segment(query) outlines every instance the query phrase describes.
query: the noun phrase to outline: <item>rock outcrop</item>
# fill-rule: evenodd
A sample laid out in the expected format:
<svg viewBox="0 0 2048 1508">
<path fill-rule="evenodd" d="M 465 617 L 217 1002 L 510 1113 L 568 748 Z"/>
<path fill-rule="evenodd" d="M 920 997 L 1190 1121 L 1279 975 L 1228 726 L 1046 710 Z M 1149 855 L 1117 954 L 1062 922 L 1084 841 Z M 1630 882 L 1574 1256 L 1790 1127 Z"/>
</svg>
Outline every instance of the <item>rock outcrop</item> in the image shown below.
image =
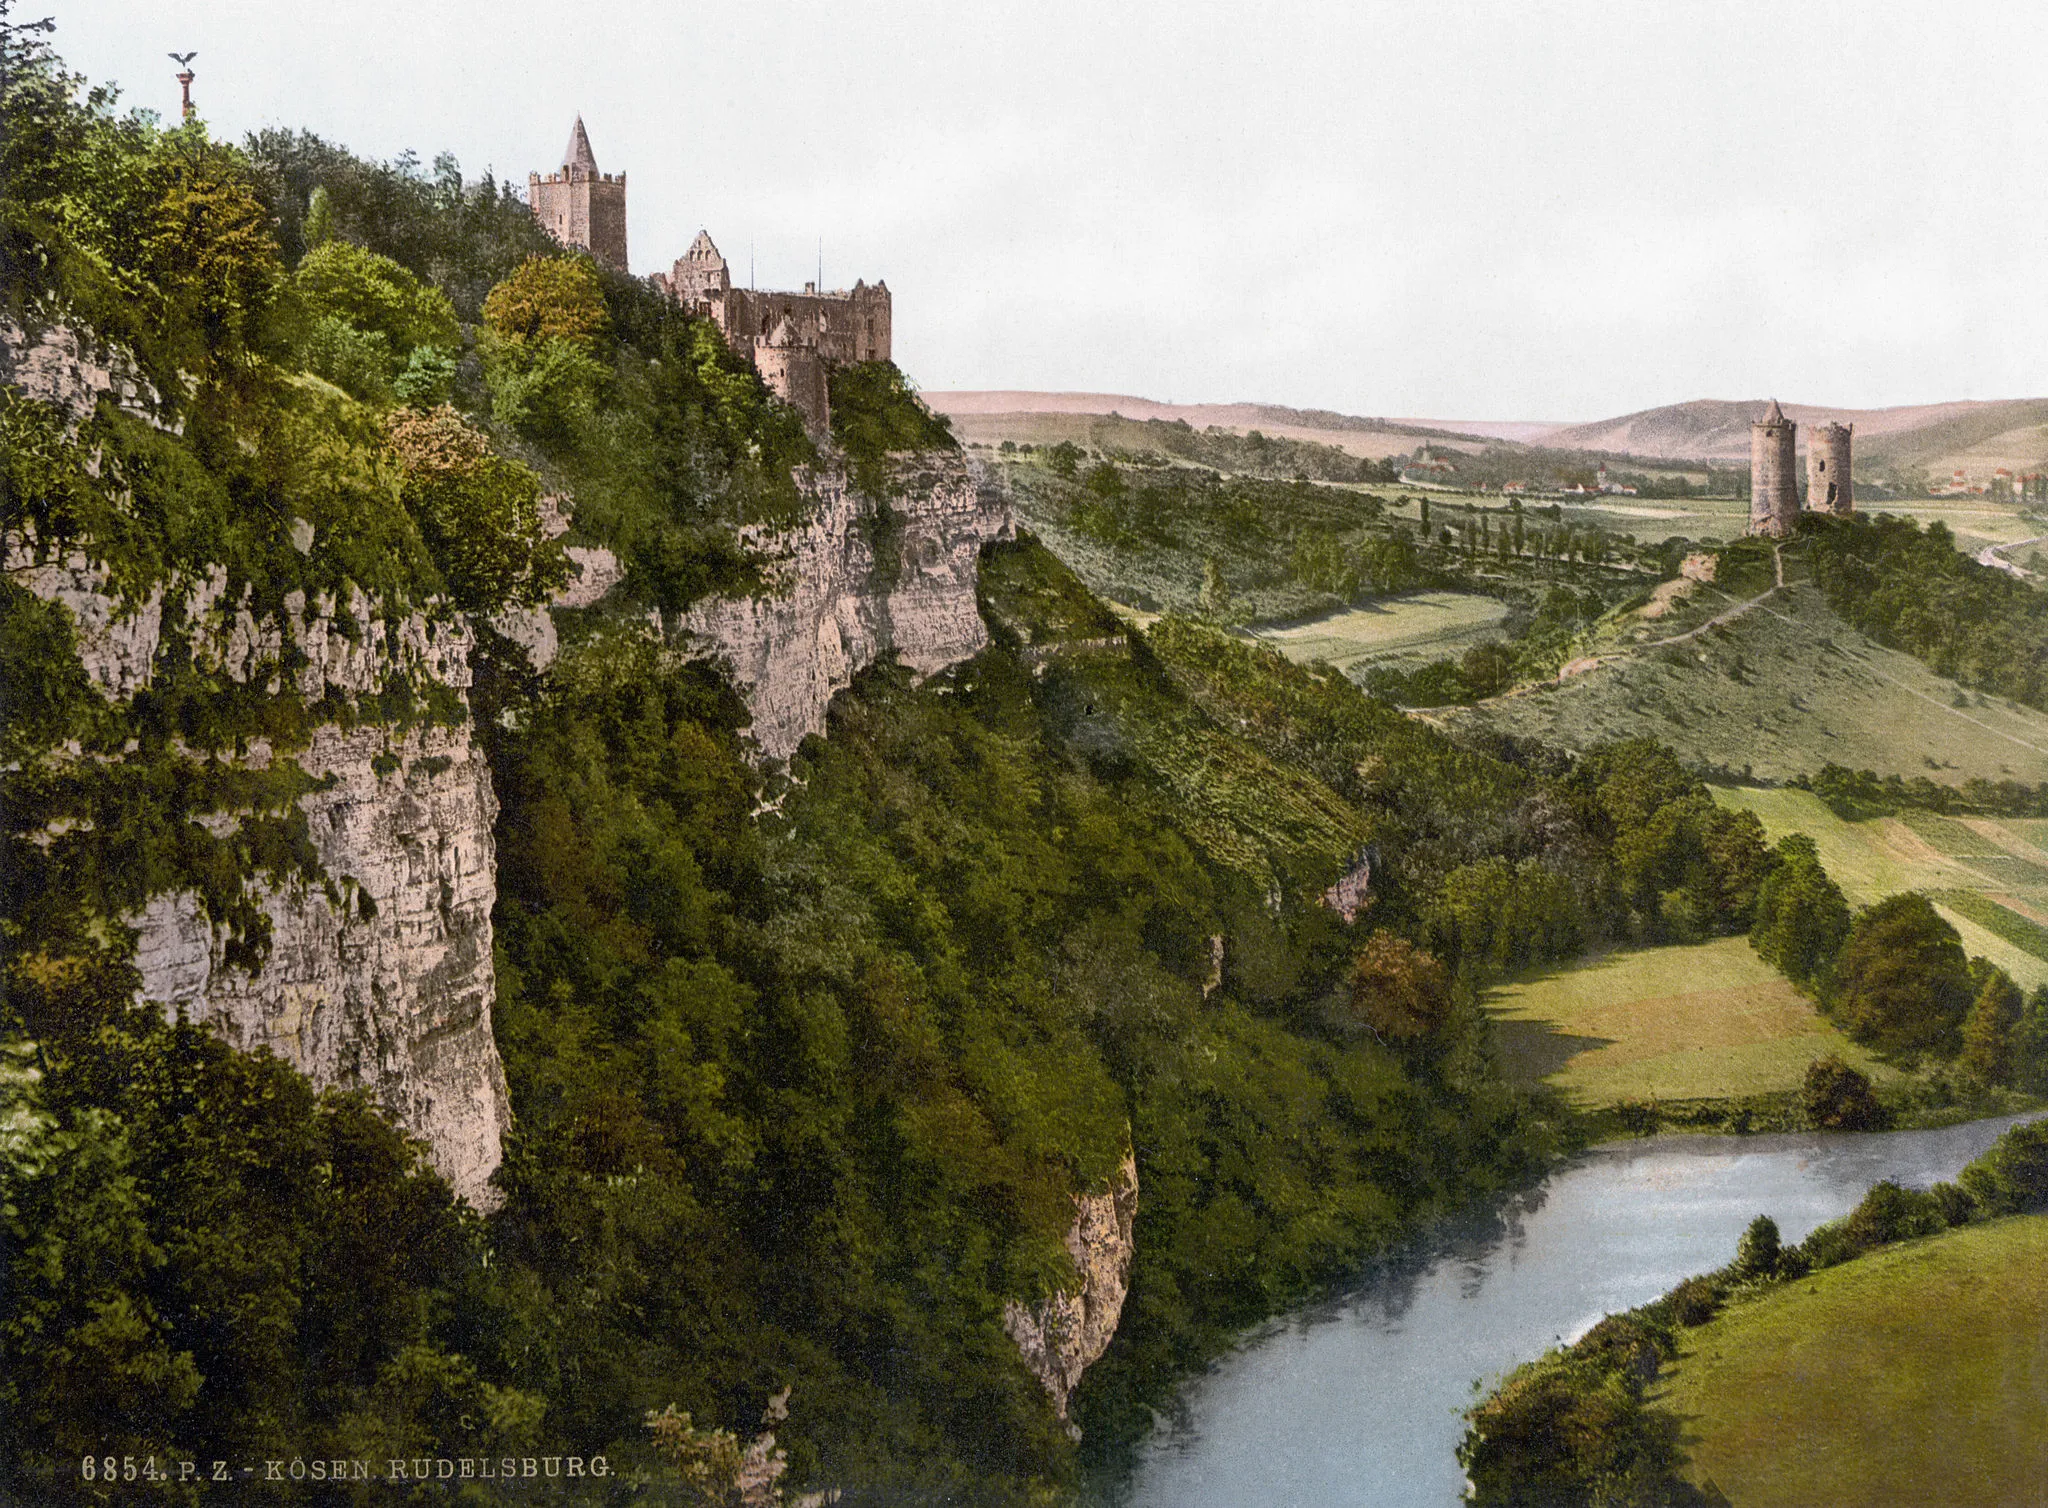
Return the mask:
<svg viewBox="0 0 2048 1508">
<path fill-rule="evenodd" d="M 1013 1302 L 1005 1306 L 1004 1325 L 1022 1354 L 1026 1366 L 1052 1396 L 1058 1418 L 1067 1420 L 1069 1400 L 1086 1369 L 1104 1354 L 1117 1328 L 1128 1287 L 1134 1250 L 1133 1229 L 1138 1197 L 1138 1179 L 1134 1154 L 1127 1152 L 1112 1186 L 1103 1192 L 1075 1196 L 1076 1218 L 1065 1240 L 1079 1277 L 1076 1290 L 1057 1292 L 1029 1307 Z"/>
<path fill-rule="evenodd" d="M 289 756 L 314 783 L 298 800 L 321 872 L 271 884 L 252 876 L 247 892 L 270 921 L 268 950 L 255 973 L 228 964 L 227 939 L 193 891 L 158 894 L 133 916 L 141 998 L 211 1023 L 240 1048 L 270 1047 L 322 1086 L 366 1087 L 430 1148 L 436 1168 L 471 1202 L 486 1204 L 510 1110 L 492 1029 L 495 796 L 466 718 L 454 725 L 315 724 L 305 747 L 281 755 L 259 738 L 240 751 L 192 751 L 255 769 Z M 43 540 L 27 527 L 3 539 L 8 578 L 71 613 L 82 667 L 100 694 L 117 705 L 149 687 L 164 654 L 189 654 L 197 669 L 309 705 L 331 696 L 345 703 L 380 693 L 394 680 L 464 693 L 473 634 L 460 616 L 421 609 L 387 622 L 364 595 L 286 594 L 280 611 L 257 611 L 247 588 L 232 596 L 223 565 L 173 575 L 139 595 L 123 595 L 88 540 Z M 0 380 L 80 423 L 102 399 L 168 429 L 161 401 L 126 354 L 58 321 L 31 329 L 0 319 Z M 243 814 L 230 811 L 192 814 L 217 836 L 232 830 Z M 317 547 L 313 526 L 293 519 L 292 542 L 302 554 Z"/>
<path fill-rule="evenodd" d="M 326 882 L 297 876 L 276 887 L 250 882 L 272 929 L 267 957 L 255 974 L 225 964 L 225 941 L 190 891 L 158 895 L 134 919 L 142 998 L 215 1026 L 226 1040 L 245 1050 L 269 1048 L 322 1086 L 366 1087 L 431 1149 L 434 1166 L 469 1201 L 484 1206 L 510 1116 L 505 1080 L 492 1031 L 495 802 L 487 768 L 465 727 L 416 727 L 395 738 L 385 728 L 320 726 L 296 760 L 322 787 L 299 798 Z"/>
<path fill-rule="evenodd" d="M 930 674 L 976 654 L 989 642 L 977 605 L 977 561 L 982 545 L 1013 533 L 1010 510 L 999 488 L 958 452 L 936 452 L 905 459 L 897 466 L 886 504 L 860 495 L 836 469 L 813 474 L 803 480 L 815 503 L 808 522 L 789 531 L 749 530 L 744 543 L 773 561 L 770 596 L 714 599 L 694 608 L 675 626 L 727 661 L 753 713 L 753 736 L 765 756 L 786 759 L 806 735 L 823 731 L 829 699 L 890 649 L 918 674 Z"/>
</svg>

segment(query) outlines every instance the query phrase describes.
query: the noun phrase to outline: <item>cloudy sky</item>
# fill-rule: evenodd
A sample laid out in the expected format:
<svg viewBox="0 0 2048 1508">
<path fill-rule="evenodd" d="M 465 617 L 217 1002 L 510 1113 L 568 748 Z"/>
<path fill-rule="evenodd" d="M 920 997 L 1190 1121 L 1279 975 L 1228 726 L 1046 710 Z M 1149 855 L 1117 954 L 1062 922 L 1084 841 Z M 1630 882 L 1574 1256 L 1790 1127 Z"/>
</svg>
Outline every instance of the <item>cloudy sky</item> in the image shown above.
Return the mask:
<svg viewBox="0 0 2048 1508">
<path fill-rule="evenodd" d="M 1115 391 L 1183 402 L 1260 399 L 1371 415 L 1583 420 L 1695 397 L 1779 397 L 1852 407 L 2048 393 L 2048 95 L 2037 79 L 2048 9 L 2008 3 L 1558 3 L 1540 0 L 1218 5 L 1195 0 L 791 4 L 781 0 L 326 0 L 21 0 L 16 15 L 54 14 L 57 47 L 76 71 L 122 85 L 126 103 L 176 113 L 171 50 L 198 49 L 196 97 L 217 134 L 301 124 L 368 156 L 454 151 L 467 171 L 517 179 L 558 162 L 574 113 L 582 112 L 602 169 L 628 171 L 633 269 L 662 269 L 706 226 L 741 276 L 789 287 L 815 276 L 821 236 L 827 284 L 885 277 L 896 296 L 896 359 L 925 387 Z"/>
</svg>

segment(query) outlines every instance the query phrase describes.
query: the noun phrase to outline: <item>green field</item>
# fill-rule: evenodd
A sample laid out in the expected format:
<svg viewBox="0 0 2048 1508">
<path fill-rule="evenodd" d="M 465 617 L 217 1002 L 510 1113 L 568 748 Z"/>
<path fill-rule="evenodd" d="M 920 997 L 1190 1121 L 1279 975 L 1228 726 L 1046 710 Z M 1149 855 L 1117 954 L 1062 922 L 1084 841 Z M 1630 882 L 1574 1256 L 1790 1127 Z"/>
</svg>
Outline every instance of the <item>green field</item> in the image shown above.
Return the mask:
<svg viewBox="0 0 2048 1508">
<path fill-rule="evenodd" d="M 1405 593 L 1297 623 L 1260 626 L 1246 631 L 1299 664 L 1323 659 L 1348 674 L 1366 665 L 1454 658 L 1471 646 L 1496 634 L 1509 609 L 1502 601 L 1485 595 L 1445 591 Z"/>
<path fill-rule="evenodd" d="M 1812 1060 L 1834 1053 L 1881 1081 L 1898 1077 L 1836 1030 L 1740 937 L 1697 944 L 1612 952 L 1568 967 L 1525 976 L 1491 991 L 1486 1002 L 1510 1074 L 1526 1084 L 1540 1081 L 1562 1090 L 1581 1108 L 1594 1109 L 1631 1100 L 1699 1100 L 1795 1091 Z"/>
<path fill-rule="evenodd" d="M 1998 1508 L 2048 1503 L 2048 1257 L 2048 1216 L 2023 1216 L 1972 1226 L 1886 1249 L 1730 1307 L 1703 1328 L 1680 1332 L 1683 1351 L 1649 1399 L 1680 1421 L 1693 1482 L 1718 1488 L 1735 1508 Z"/>
<path fill-rule="evenodd" d="M 1795 789 L 1766 790 L 1716 787 L 1715 798 L 1724 806 L 1756 813 L 1773 841 L 1789 832 L 1804 832 L 1814 839 L 1825 867 L 1853 905 L 1862 906 L 1907 889 L 1927 892 L 1959 932 L 1966 952 L 1990 959 L 2027 989 L 2048 982 L 2048 885 L 2017 882 L 2048 858 L 2028 840 L 2043 824 L 2012 820 L 1952 819 L 1921 813 L 1851 823 L 1838 818 L 1813 794 Z"/>
<path fill-rule="evenodd" d="M 1798 584 L 1795 560 L 1791 585 L 1717 627 L 1699 627 L 1741 600 L 1708 587 L 1652 618 L 1639 614 L 1610 623 L 1580 652 L 1603 663 L 1567 679 L 1438 715 L 1449 726 L 1484 726 L 1579 751 L 1608 738 L 1651 736 L 1669 745 L 1690 761 L 1777 782 L 1818 771 L 1825 763 L 1959 784 L 1971 778 L 2048 782 L 2048 714 L 1964 690 L 1912 657 L 1877 645 L 1836 618 L 1812 587 Z"/>
</svg>

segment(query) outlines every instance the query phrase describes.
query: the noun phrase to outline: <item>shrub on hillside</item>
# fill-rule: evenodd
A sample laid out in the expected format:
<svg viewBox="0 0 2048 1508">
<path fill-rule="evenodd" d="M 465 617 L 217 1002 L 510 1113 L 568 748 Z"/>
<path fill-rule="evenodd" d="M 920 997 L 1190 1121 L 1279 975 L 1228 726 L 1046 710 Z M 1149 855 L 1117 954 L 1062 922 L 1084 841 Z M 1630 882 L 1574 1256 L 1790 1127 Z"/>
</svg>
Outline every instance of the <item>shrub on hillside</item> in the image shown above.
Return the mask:
<svg viewBox="0 0 2048 1508">
<path fill-rule="evenodd" d="M 1964 1170 L 1957 1181 L 1984 1214 L 1995 1215 L 2019 1213 L 2048 1208 L 2048 1122 L 2036 1121 L 2009 1129 L 1987 1153 Z"/>
<path fill-rule="evenodd" d="M 566 577 L 566 557 L 544 532 L 539 511 L 539 481 L 532 471 L 493 452 L 484 436 L 465 422 L 451 407 L 431 411 L 399 410 L 391 418 L 387 431 L 401 468 L 401 491 L 456 602 L 466 610 L 488 613 L 512 601 L 533 606 L 547 599 Z"/>
</svg>

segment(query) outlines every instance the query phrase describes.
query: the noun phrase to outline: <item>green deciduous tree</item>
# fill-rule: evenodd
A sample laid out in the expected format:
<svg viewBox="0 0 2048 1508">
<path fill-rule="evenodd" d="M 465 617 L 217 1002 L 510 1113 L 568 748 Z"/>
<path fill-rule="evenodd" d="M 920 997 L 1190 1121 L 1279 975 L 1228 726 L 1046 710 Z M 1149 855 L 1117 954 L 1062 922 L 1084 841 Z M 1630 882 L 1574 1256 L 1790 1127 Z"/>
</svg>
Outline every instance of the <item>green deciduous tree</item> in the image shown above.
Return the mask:
<svg viewBox="0 0 2048 1508">
<path fill-rule="evenodd" d="M 1827 980 L 1852 923 L 1846 899 L 1822 866 L 1814 840 L 1803 834 L 1788 834 L 1772 851 L 1776 862 L 1757 889 L 1750 940 L 1760 957 L 1801 986 L 1820 986 Z"/>
<path fill-rule="evenodd" d="M 1975 994 L 1958 933 L 1921 894 L 1909 892 L 1882 900 L 1857 917 L 1838 957 L 1829 1011 L 1858 1039 L 1896 1056 L 1955 1051 L 1958 1029 Z"/>
<path fill-rule="evenodd" d="M 448 407 L 426 413 L 401 409 L 392 416 L 387 430 L 402 473 L 401 492 L 458 604 L 467 610 L 491 613 L 509 602 L 542 603 L 566 576 L 566 559 L 545 533 L 539 511 L 539 481 L 531 470 L 492 451 L 486 438 Z"/>
</svg>

